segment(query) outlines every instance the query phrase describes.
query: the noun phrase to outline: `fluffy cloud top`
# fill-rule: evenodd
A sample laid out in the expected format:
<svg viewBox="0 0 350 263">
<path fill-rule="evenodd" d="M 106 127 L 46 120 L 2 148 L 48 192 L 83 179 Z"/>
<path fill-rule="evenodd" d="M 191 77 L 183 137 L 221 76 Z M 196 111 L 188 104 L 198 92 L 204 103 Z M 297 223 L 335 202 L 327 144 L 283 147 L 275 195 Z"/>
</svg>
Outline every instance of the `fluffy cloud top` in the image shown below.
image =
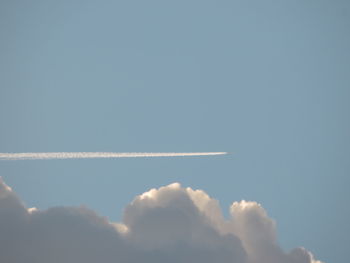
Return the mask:
<svg viewBox="0 0 350 263">
<path fill-rule="evenodd" d="M 84 207 L 56 207 L 42 211 L 26 208 L 18 197 L 0 178 L 0 262 L 7 263 L 44 263 L 72 262 L 76 263 L 109 262 L 179 262 L 224 263 L 228 262 L 243 263 L 322 263 L 315 260 L 310 252 L 302 248 L 297 248 L 288 253 L 283 252 L 276 242 L 275 222 L 269 218 L 265 210 L 255 202 L 234 202 L 230 208 L 231 216 L 229 220 L 224 219 L 218 201 L 208 196 L 204 191 L 187 188 L 183 188 L 177 183 L 149 191 L 135 198 L 133 202 L 126 207 L 122 223 L 113 223 Z"/>
</svg>

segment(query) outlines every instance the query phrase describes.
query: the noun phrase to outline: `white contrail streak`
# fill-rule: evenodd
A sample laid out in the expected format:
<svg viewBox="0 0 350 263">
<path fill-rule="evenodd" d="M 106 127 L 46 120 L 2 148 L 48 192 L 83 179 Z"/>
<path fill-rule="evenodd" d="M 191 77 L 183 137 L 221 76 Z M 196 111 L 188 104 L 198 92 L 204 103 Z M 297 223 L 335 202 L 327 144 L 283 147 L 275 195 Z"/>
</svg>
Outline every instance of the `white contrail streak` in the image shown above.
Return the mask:
<svg viewBox="0 0 350 263">
<path fill-rule="evenodd" d="M 228 152 L 200 152 L 178 153 L 171 153 L 173 152 L 165 153 L 137 153 L 139 152 L 130 153 L 106 152 L 49 152 L 45 153 L 0 153 L 0 160 L 36 160 L 59 159 L 76 159 L 99 158 L 125 158 L 148 157 L 177 157 L 200 156 L 224 155 Z"/>
</svg>

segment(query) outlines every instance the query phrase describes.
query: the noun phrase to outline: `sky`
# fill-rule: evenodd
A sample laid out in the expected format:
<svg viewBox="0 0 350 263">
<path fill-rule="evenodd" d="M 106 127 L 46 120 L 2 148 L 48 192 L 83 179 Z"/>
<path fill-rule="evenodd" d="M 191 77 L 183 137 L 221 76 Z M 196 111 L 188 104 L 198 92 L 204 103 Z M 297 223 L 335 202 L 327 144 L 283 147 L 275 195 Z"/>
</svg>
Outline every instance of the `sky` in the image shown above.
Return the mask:
<svg viewBox="0 0 350 263">
<path fill-rule="evenodd" d="M 350 139 L 349 99 L 350 67 L 350 2 L 338 0 L 257 1 L 181 1 L 33 1 L 1 0 L 0 5 L 0 152 L 92 152 L 96 151 L 131 152 L 231 152 L 224 156 L 140 159 L 51 160 L 0 161 L 0 176 L 26 208 L 35 207 L 41 211 L 58 206 L 75 207 L 82 205 L 113 222 L 121 222 L 134 197 L 152 189 L 179 182 L 183 188 L 200 189 L 219 202 L 224 217 L 230 219 L 232 202 L 243 200 L 259 202 L 276 224 L 278 244 L 285 252 L 303 246 L 323 262 L 344 262 L 348 256 L 350 209 L 349 175 Z M 244 244 L 245 238 L 232 231 Z"/>
</svg>

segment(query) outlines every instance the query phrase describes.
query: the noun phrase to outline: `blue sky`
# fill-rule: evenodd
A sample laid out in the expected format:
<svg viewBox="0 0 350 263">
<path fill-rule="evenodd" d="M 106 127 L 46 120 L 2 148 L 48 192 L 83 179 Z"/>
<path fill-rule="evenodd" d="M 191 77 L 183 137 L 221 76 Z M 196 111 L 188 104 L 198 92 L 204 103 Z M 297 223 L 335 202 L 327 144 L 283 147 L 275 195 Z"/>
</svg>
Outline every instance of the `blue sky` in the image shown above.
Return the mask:
<svg viewBox="0 0 350 263">
<path fill-rule="evenodd" d="M 286 250 L 303 245 L 325 262 L 344 262 L 348 253 L 350 212 L 349 205 L 349 152 L 350 14 L 350 1 L 191 1 L 2 1 L 0 5 L 0 94 L 1 152 L 100 151 L 133 152 L 166 152 L 229 151 L 232 155 L 219 157 L 158 159 L 11 161 L 0 163 L 0 174 L 6 183 L 14 189 L 27 205 L 43 209 L 58 205 L 85 205 L 114 220 L 120 220 L 124 207 L 137 195 L 151 188 L 175 182 L 197 189 L 203 189 L 220 202 L 225 211 L 234 200 L 253 200 L 262 204 L 277 223 L 280 243 Z"/>
</svg>

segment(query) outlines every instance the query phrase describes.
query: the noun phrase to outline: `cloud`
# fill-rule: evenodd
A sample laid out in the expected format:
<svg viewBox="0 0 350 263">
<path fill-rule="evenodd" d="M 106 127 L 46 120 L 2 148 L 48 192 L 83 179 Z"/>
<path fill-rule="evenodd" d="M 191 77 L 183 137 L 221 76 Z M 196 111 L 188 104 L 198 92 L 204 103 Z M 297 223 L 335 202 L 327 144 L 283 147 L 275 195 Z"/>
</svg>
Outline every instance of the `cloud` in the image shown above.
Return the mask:
<svg viewBox="0 0 350 263">
<path fill-rule="evenodd" d="M 144 153 L 136 152 L 123 153 L 113 152 L 50 152 L 32 153 L 28 152 L 26 153 L 0 153 L 0 160 L 38 160 L 61 159 L 80 159 L 103 158 L 132 158 L 169 157 L 176 157 L 205 156 L 224 155 L 228 152 L 190 152 L 184 153 L 164 152 L 160 153 L 142 152 Z"/>
<path fill-rule="evenodd" d="M 275 222 L 269 218 L 265 210 L 258 203 L 243 201 L 233 203 L 230 208 L 231 217 L 227 220 L 223 217 L 218 201 L 208 196 L 204 191 L 187 188 L 183 188 L 177 183 L 149 191 L 136 197 L 125 209 L 122 223 L 114 223 L 85 207 L 55 207 L 43 211 L 33 208 L 26 208 L 16 194 L 0 179 L 0 262 L 8 263 L 12 262 L 41 263 L 72 262 L 76 263 L 109 262 L 172 262 L 265 263 L 322 263 L 315 260 L 310 252 L 302 248 L 297 248 L 288 253 L 283 252 L 276 242 Z"/>
</svg>

